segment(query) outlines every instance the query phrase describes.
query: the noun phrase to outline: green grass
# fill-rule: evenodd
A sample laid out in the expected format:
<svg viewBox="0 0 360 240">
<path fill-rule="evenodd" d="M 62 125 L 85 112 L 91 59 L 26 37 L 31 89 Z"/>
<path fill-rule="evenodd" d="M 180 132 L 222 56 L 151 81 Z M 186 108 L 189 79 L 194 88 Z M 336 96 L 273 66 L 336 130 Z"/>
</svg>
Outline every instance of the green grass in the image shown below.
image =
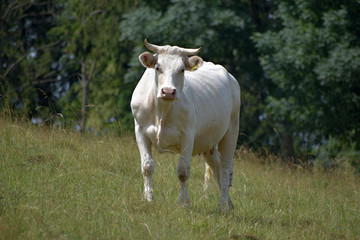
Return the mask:
<svg viewBox="0 0 360 240">
<path fill-rule="evenodd" d="M 69 131 L 35 127 L 29 124 L 15 124 L 0 118 L 0 239 L 360 239 L 360 180 L 348 166 L 326 172 L 315 169 L 309 170 L 280 166 L 275 156 L 269 156 L 264 160 L 255 153 L 243 148 L 237 151 L 234 167 L 234 178 L 231 196 L 236 209 L 231 214 L 223 215 L 218 214 L 218 190 L 214 181 L 205 196 L 202 187 L 203 183 L 204 163 L 200 157 L 193 157 L 189 187 L 192 208 L 186 209 L 177 206 L 179 184 L 176 175 L 177 156 L 169 154 L 160 155 L 155 153 L 156 167 L 153 179 L 155 199 L 151 204 L 142 199 L 143 180 L 141 175 L 139 154 L 133 137 L 90 136 L 84 137 Z"/>
</svg>

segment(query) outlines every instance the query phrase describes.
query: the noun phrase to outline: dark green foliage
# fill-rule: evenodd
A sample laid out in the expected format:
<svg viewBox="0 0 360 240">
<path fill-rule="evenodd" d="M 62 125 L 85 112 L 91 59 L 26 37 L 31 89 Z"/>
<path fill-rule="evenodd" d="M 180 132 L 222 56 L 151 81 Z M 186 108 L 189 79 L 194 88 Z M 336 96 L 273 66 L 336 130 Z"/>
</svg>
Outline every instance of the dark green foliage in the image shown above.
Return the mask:
<svg viewBox="0 0 360 240">
<path fill-rule="evenodd" d="M 63 67 L 57 60 L 60 56 L 60 41 L 50 38 L 48 32 L 55 24 L 54 17 L 60 9 L 59 1 L 32 1 L 26 0 L 16 1 L 6 0 L 1 2 L 0 7 L 0 84 L 0 101 L 3 109 L 6 109 L 7 114 L 15 113 L 29 118 L 40 115 L 41 118 L 46 118 L 57 110 L 55 106 L 52 102 L 57 94 L 57 89 L 62 87 L 63 83 L 56 83 Z M 46 113 L 42 114 L 39 109 L 46 108 Z"/>
<path fill-rule="evenodd" d="M 261 54 L 260 60 L 263 67 L 276 87 L 276 88 L 267 99 L 267 115 L 282 134 L 288 130 L 294 139 L 298 139 L 299 144 L 294 147 L 303 150 L 309 150 L 315 145 L 324 143 L 332 136 L 344 142 L 352 141 L 359 150 L 360 138 L 360 83 L 359 79 L 360 59 L 359 25 L 353 24 L 359 22 L 359 17 L 353 13 L 360 10 L 360 4 L 354 1 L 332 1 L 328 2 L 308 1 L 279 1 L 279 6 L 275 15 L 281 22 L 283 26 L 280 30 L 255 34 L 254 39 Z"/>
</svg>

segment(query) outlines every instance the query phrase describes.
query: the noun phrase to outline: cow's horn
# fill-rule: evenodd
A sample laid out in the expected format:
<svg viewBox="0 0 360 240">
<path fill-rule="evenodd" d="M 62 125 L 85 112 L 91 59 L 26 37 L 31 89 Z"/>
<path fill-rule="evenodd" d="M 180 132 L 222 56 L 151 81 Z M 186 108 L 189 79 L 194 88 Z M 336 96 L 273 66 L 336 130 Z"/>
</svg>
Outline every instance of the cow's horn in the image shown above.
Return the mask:
<svg viewBox="0 0 360 240">
<path fill-rule="evenodd" d="M 147 48 L 155 53 L 162 53 L 168 50 L 170 46 L 159 46 L 154 44 L 148 43 L 147 38 L 146 40 L 145 38 L 144 43 Z M 182 54 L 187 55 L 195 55 L 199 53 L 201 49 L 201 47 L 196 49 L 184 48 L 178 48 Z"/>
<path fill-rule="evenodd" d="M 161 50 L 161 46 L 158 46 L 147 42 L 147 39 L 145 39 L 144 42 L 145 46 L 150 50 L 156 53 L 159 53 Z"/>
<path fill-rule="evenodd" d="M 197 54 L 201 51 L 201 47 L 196 49 L 192 49 L 184 48 L 183 50 L 185 55 L 195 55 Z"/>
</svg>

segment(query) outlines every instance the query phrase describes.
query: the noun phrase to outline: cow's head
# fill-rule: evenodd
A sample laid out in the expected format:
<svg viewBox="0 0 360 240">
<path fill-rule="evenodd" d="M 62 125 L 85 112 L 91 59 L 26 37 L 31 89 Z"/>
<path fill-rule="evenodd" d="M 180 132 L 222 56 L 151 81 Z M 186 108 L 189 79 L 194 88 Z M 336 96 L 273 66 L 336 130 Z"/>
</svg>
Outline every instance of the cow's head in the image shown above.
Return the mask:
<svg viewBox="0 0 360 240">
<path fill-rule="evenodd" d="M 145 38 L 145 45 L 147 48 L 155 53 L 154 55 L 148 52 L 143 53 L 138 57 L 143 66 L 147 68 L 155 68 L 156 95 L 158 99 L 170 101 L 178 99 L 181 95 L 184 83 L 184 77 L 185 71 L 193 71 L 202 66 L 203 60 L 197 56 L 193 56 L 189 58 L 186 56 L 198 54 L 202 48 L 194 49 L 187 49 L 174 46 L 159 46 L 148 43 Z"/>
</svg>

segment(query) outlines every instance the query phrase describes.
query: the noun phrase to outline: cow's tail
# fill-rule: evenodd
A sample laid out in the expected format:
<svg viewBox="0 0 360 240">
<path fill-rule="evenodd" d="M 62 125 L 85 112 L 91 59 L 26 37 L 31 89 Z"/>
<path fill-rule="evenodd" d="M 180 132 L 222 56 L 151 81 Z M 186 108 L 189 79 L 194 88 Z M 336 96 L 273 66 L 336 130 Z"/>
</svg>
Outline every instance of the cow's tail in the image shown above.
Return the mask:
<svg viewBox="0 0 360 240">
<path fill-rule="evenodd" d="M 213 176 L 211 168 L 205 161 L 205 169 L 204 184 L 204 192 L 206 192 L 209 186 L 211 179 L 212 174 Z"/>
</svg>

